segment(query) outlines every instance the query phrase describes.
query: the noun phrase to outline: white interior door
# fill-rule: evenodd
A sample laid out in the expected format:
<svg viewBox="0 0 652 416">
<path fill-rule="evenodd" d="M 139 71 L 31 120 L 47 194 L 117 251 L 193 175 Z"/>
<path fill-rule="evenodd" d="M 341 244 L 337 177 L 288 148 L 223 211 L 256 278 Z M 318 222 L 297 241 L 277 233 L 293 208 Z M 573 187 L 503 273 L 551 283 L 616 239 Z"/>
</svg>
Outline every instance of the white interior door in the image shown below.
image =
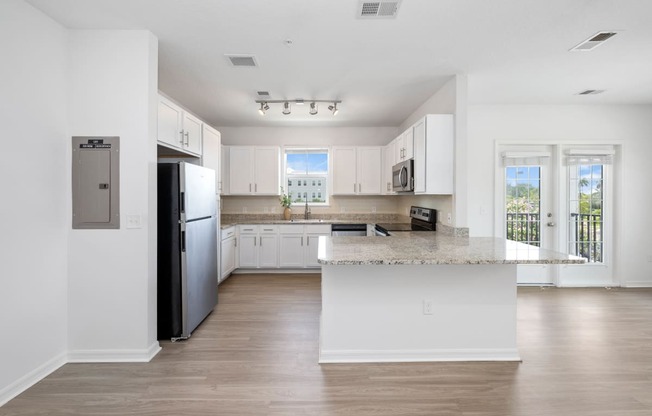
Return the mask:
<svg viewBox="0 0 652 416">
<path fill-rule="evenodd" d="M 555 208 L 554 175 L 553 148 L 549 146 L 502 146 L 499 150 L 499 161 L 498 174 L 496 179 L 498 196 L 496 201 L 499 201 L 496 212 L 500 215 L 499 223 L 504 238 L 547 249 L 556 249 L 556 228 L 557 222 Z M 554 285 L 556 268 L 550 265 L 518 265 L 517 270 L 517 283 L 523 285 Z"/>
</svg>

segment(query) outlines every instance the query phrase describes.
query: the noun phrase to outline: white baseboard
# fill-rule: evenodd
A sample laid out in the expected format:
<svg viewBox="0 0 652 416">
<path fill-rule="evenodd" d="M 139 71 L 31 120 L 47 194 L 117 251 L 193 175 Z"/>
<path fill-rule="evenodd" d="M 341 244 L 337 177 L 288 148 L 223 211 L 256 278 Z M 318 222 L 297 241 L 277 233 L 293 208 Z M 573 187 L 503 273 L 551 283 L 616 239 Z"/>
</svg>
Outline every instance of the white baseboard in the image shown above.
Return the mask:
<svg viewBox="0 0 652 416">
<path fill-rule="evenodd" d="M 46 362 L 14 382 L 0 391 L 0 406 L 2 406 L 59 368 L 66 363 L 66 353 L 64 352 Z"/>
<path fill-rule="evenodd" d="M 521 361 L 519 354 L 517 349 L 436 349 L 432 350 L 324 350 L 320 350 L 319 359 L 319 363 L 366 363 L 389 362 L 428 362 L 451 361 Z"/>
<path fill-rule="evenodd" d="M 629 288 L 648 288 L 652 287 L 652 282 L 650 281 L 629 281 L 624 284 L 620 287 Z"/>
<path fill-rule="evenodd" d="M 149 362 L 161 349 L 157 340 L 146 349 L 133 349 L 129 350 L 125 349 L 109 350 L 73 350 L 68 353 L 68 363 L 87 363 L 110 362 Z"/>
<path fill-rule="evenodd" d="M 321 268 L 308 268 L 276 269 L 255 269 L 239 268 L 235 270 L 230 274 L 317 274 L 321 273 Z"/>
</svg>

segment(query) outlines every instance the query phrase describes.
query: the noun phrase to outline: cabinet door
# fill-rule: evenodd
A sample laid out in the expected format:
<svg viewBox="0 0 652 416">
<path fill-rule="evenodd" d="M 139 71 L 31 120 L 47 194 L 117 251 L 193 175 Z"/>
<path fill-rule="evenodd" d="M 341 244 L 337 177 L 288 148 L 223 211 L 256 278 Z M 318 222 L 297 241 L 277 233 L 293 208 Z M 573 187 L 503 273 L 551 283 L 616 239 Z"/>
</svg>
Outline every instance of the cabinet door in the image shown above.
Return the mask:
<svg viewBox="0 0 652 416">
<path fill-rule="evenodd" d="M 396 138 L 393 142 L 394 143 L 395 157 L 395 164 L 400 162 L 400 161 L 404 160 L 404 150 L 405 152 L 404 144 L 404 137 L 405 136 L 401 135 L 400 136 Z"/>
<path fill-rule="evenodd" d="M 328 236 L 330 234 L 310 234 L 306 236 L 305 259 L 305 267 L 321 267 L 321 265 L 318 261 L 318 247 L 319 239 L 320 235 Z"/>
<path fill-rule="evenodd" d="M 414 192 L 417 193 L 426 193 L 426 135 L 425 120 L 421 120 L 413 126 L 414 136 L 414 182 L 415 187 Z"/>
<path fill-rule="evenodd" d="M 382 186 L 383 194 L 395 194 L 392 187 L 392 169 L 395 164 L 395 143 L 394 141 L 389 144 L 383 148 L 383 160 L 381 176 L 382 180 Z"/>
<path fill-rule="evenodd" d="M 183 120 L 184 142 L 183 146 L 186 151 L 200 155 L 202 147 L 202 122 L 195 117 L 187 113 L 183 113 Z"/>
<path fill-rule="evenodd" d="M 279 263 L 280 267 L 296 267 L 300 268 L 304 267 L 304 245 L 303 247 L 304 239 L 303 234 L 281 234 L 279 239 L 280 245 Z"/>
<path fill-rule="evenodd" d="M 238 252 L 239 256 L 239 263 L 240 267 L 247 268 L 254 268 L 258 266 L 258 235 L 254 234 L 247 234 L 243 235 L 240 235 L 239 240 Z"/>
<path fill-rule="evenodd" d="M 248 146 L 231 146 L 229 149 L 229 190 L 231 195 L 244 194 L 253 194 L 253 148 Z"/>
<path fill-rule="evenodd" d="M 381 194 L 381 176 L 382 154 L 382 147 L 357 147 L 357 168 L 358 190 L 358 194 L 370 195 L 377 195 Z"/>
<path fill-rule="evenodd" d="M 279 147 L 254 147 L 254 171 L 253 192 L 260 195 L 278 195 L 280 192 L 280 151 Z"/>
<path fill-rule="evenodd" d="M 227 277 L 235 268 L 235 236 L 221 241 L 221 280 Z"/>
<path fill-rule="evenodd" d="M 159 97 L 158 106 L 158 121 L 157 125 L 158 129 L 157 134 L 158 141 L 165 143 L 173 147 L 182 148 L 183 136 L 181 125 L 182 121 L 182 110 L 176 105 L 162 97 Z"/>
<path fill-rule="evenodd" d="M 414 157 L 414 143 L 413 128 L 411 127 L 406 130 L 403 135 L 404 155 L 404 159 L 406 160 Z"/>
<path fill-rule="evenodd" d="M 332 175 L 333 177 L 333 190 L 332 194 L 341 195 L 349 195 L 357 193 L 356 162 L 356 147 L 333 147 L 332 151 L 333 157 Z"/>
<path fill-rule="evenodd" d="M 278 234 L 261 234 L 259 237 L 259 267 L 264 268 L 274 268 L 278 267 Z"/>
<path fill-rule="evenodd" d="M 202 134 L 203 139 L 202 142 L 202 166 L 215 170 L 216 178 L 216 193 L 219 195 L 221 191 L 221 183 L 220 178 L 221 174 L 220 147 L 220 133 L 206 125 L 202 125 L 202 129 L 203 133 Z"/>
</svg>

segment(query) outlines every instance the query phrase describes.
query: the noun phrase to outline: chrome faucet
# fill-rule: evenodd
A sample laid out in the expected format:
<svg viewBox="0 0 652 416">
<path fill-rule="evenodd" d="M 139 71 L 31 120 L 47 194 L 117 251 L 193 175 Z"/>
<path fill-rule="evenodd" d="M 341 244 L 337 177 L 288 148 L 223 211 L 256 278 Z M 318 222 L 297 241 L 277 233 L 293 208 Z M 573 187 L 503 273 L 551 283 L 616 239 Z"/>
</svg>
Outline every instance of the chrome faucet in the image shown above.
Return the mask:
<svg viewBox="0 0 652 416">
<path fill-rule="evenodd" d="M 307 198 L 306 197 L 305 208 L 304 215 L 304 219 L 306 220 L 310 219 L 311 214 L 310 207 L 309 207 Z"/>
</svg>

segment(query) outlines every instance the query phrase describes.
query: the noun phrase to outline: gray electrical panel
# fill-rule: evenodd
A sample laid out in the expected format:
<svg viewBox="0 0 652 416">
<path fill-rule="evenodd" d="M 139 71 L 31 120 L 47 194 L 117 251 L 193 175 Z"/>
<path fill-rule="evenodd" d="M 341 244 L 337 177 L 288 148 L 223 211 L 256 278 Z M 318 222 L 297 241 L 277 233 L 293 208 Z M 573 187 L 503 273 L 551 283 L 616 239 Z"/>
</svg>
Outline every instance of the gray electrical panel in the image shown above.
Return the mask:
<svg viewBox="0 0 652 416">
<path fill-rule="evenodd" d="M 77 136 L 72 138 L 72 197 L 73 201 L 72 222 L 73 229 L 120 229 L 119 198 L 119 137 Z"/>
</svg>

